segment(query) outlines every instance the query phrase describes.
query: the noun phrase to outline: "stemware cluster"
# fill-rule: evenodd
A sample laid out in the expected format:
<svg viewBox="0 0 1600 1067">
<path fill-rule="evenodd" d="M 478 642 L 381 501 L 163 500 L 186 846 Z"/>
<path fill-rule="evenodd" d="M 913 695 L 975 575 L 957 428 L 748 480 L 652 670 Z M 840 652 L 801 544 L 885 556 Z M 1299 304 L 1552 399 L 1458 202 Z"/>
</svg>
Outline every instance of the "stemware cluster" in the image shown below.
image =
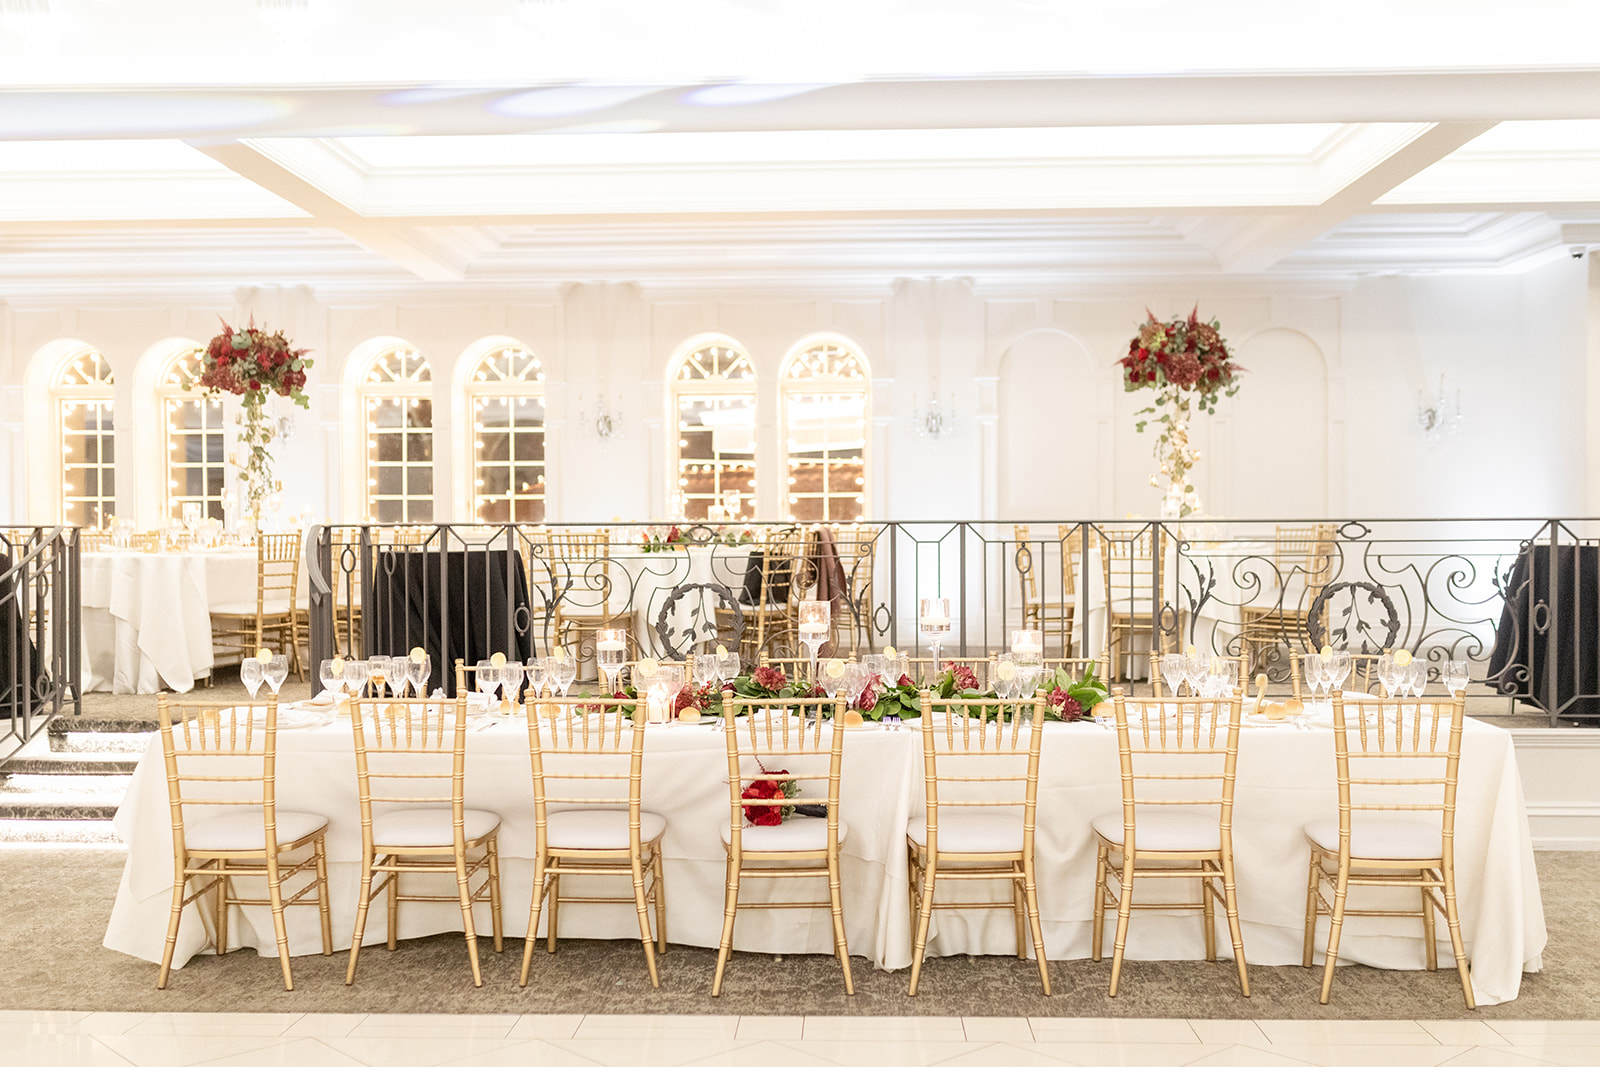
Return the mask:
<svg viewBox="0 0 1600 1067">
<path fill-rule="evenodd" d="M 396 698 L 403 698 L 409 690 L 420 696 L 426 695 L 428 682 L 432 673 L 431 657 L 425 653 L 419 656 L 374 656 L 367 659 L 349 659 L 338 657 L 322 661 L 317 674 L 324 689 L 336 694 L 347 693 L 353 696 L 362 694 L 370 686 L 373 696 L 382 696 L 386 689 Z"/>
<path fill-rule="evenodd" d="M 275 696 L 288 676 L 288 658 L 286 654 L 272 654 L 267 650 L 262 651 L 266 654 L 247 658 L 241 662 L 240 669 L 241 680 L 254 700 L 263 682 L 267 684 Z"/>
<path fill-rule="evenodd" d="M 1191 647 L 1184 653 L 1169 653 L 1162 656 L 1159 662 L 1160 673 L 1172 695 L 1180 695 L 1183 686 L 1188 686 L 1189 695 L 1210 698 L 1216 698 L 1232 694 L 1240 683 L 1237 660 L 1226 657 L 1207 656 Z"/>
</svg>

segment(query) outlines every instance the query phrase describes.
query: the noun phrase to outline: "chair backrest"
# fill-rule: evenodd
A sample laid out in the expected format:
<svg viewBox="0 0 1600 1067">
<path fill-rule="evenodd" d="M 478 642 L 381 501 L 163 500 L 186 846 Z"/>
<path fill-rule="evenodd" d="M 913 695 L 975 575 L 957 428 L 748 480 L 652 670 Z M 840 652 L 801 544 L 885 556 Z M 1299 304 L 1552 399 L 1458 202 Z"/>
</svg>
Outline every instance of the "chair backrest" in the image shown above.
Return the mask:
<svg viewBox="0 0 1600 1067">
<path fill-rule="evenodd" d="M 1038 694 L 1023 700 L 936 698 L 926 690 L 921 693 L 920 729 L 923 741 L 925 794 L 928 848 L 936 849 L 940 808 L 1021 808 L 1025 850 L 1031 848 L 1035 828 L 1039 764 L 1044 718 L 1044 700 Z"/>
<path fill-rule="evenodd" d="M 546 843 L 549 810 L 627 809 L 631 839 L 637 844 L 639 834 L 642 763 L 646 716 L 643 701 L 610 698 L 543 697 L 527 720 L 532 769 L 537 840 L 542 849 Z"/>
<path fill-rule="evenodd" d="M 464 843 L 464 781 L 466 722 L 466 699 L 463 691 L 454 700 L 357 698 L 350 701 L 360 809 L 364 837 L 370 835 L 374 805 L 451 805 L 457 844 Z"/>
<path fill-rule="evenodd" d="M 1370 693 L 1377 682 L 1376 667 L 1384 652 L 1368 653 L 1351 653 L 1352 663 L 1351 672 L 1342 685 L 1343 691 L 1352 692 Z M 1302 687 L 1304 680 L 1303 660 L 1312 652 L 1290 651 L 1290 676 L 1292 695 L 1298 699 L 1302 698 Z"/>
<path fill-rule="evenodd" d="M 1125 844 L 1136 850 L 1136 809 L 1154 807 L 1217 807 L 1224 844 L 1230 836 L 1242 706 L 1241 696 L 1220 700 L 1194 697 L 1128 698 L 1119 687 L 1112 694 L 1118 740 Z"/>
<path fill-rule="evenodd" d="M 837 554 L 846 578 L 849 599 L 864 618 L 870 611 L 870 600 L 878 541 L 885 527 L 878 525 L 853 523 L 844 525 L 835 524 L 832 528 Z"/>
<path fill-rule="evenodd" d="M 296 599 L 302 540 L 301 534 L 293 533 L 263 534 L 257 536 L 258 578 L 257 621 L 268 611 L 268 605 L 280 606 L 278 610 L 292 610 Z"/>
<path fill-rule="evenodd" d="M 1336 527 L 1328 522 L 1307 526 L 1275 526 L 1274 559 L 1278 585 L 1283 585 L 1288 577 L 1297 571 L 1305 577 L 1306 593 L 1306 608 L 1327 583 L 1331 575 L 1336 547 Z"/>
<path fill-rule="evenodd" d="M 1159 528 L 1147 524 L 1136 528 L 1097 528 L 1096 532 L 1100 540 L 1102 568 L 1107 600 L 1113 612 L 1127 613 L 1132 605 L 1137 612 L 1147 611 L 1154 592 L 1154 571 L 1155 557 L 1160 548 Z"/>
<path fill-rule="evenodd" d="M 1051 669 L 1063 669 L 1076 676 L 1082 676 L 1089 666 L 1093 666 L 1096 678 L 1104 682 L 1110 677 L 1109 653 L 1103 652 L 1099 657 L 1043 657 L 1041 661 L 1044 666 Z"/>
<path fill-rule="evenodd" d="M 1344 702 L 1342 692 L 1333 693 L 1334 732 L 1342 854 L 1348 854 L 1353 811 L 1424 813 L 1440 815 L 1442 855 L 1448 859 L 1453 848 L 1453 833 L 1461 740 L 1464 722 L 1464 698 Z"/>
<path fill-rule="evenodd" d="M 186 852 L 183 835 L 185 806 L 260 806 L 263 811 L 268 856 L 276 854 L 275 769 L 277 698 L 269 695 L 264 705 L 219 706 L 214 703 L 173 701 L 166 692 L 157 695 L 159 728 L 168 787 L 175 855 Z"/>
<path fill-rule="evenodd" d="M 838 850 L 840 775 L 845 728 L 835 726 L 846 709 L 843 694 L 834 699 L 750 698 L 725 693 L 723 709 L 730 805 L 731 855 L 739 855 L 747 811 L 754 823 L 765 812 L 795 804 L 795 799 L 747 799 L 742 795 L 752 782 L 795 783 L 801 792 L 798 802 L 825 807 L 828 851 Z M 818 783 L 826 783 L 822 795 L 818 795 Z"/>
</svg>

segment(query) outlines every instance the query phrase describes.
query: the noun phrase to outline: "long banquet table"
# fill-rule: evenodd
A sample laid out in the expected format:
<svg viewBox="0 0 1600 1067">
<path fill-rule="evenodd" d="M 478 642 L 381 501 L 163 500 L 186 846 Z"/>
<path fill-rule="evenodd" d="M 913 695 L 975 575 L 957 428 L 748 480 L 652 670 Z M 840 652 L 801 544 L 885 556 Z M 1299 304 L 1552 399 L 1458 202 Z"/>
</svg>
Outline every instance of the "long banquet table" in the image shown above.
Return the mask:
<svg viewBox="0 0 1600 1067">
<path fill-rule="evenodd" d="M 1510 733 L 1469 720 L 1464 736 L 1456 838 L 1462 924 L 1479 1004 L 1515 999 L 1523 972 L 1540 970 L 1546 934 L 1528 824 Z M 1308 856 L 1301 829 L 1312 818 L 1337 814 L 1332 730 L 1324 727 L 1251 726 L 1241 736 L 1234 837 L 1246 955 L 1253 964 L 1294 965 L 1300 963 Z M 902 730 L 862 728 L 846 738 L 841 810 L 849 828 L 842 869 L 847 932 L 852 951 L 886 970 L 909 966 L 911 944 L 903 828 L 922 806 L 920 736 L 914 723 Z M 1098 723 L 1047 724 L 1041 762 L 1037 848 L 1040 902 L 1047 951 L 1054 960 L 1089 956 L 1095 847 L 1089 819 L 1120 807 L 1115 733 Z M 719 942 L 725 868 L 718 830 L 728 813 L 724 738 L 711 726 L 673 725 L 648 729 L 644 805 L 664 816 L 669 941 L 711 947 Z M 279 732 L 276 788 L 281 808 L 327 815 L 335 946 L 353 927 L 361 854 L 356 779 L 348 719 L 322 727 Z M 170 901 L 172 860 L 166 789 L 157 739 L 140 763 L 114 825 L 130 851 L 104 942 L 107 947 L 154 962 L 160 959 Z M 524 936 L 531 888 L 534 833 L 527 737 L 521 719 L 470 727 L 467 767 L 468 803 L 500 812 L 505 929 L 509 937 Z M 735 948 L 774 953 L 832 953 L 828 911 L 747 911 L 736 926 Z M 1424 954 L 1419 920 L 1358 918 L 1346 924 L 1340 961 L 1391 968 L 1420 969 Z M 933 955 L 1014 953 L 1014 926 L 1008 910 L 936 911 L 928 945 Z M 1195 913 L 1140 912 L 1131 924 L 1127 955 L 1131 959 L 1203 959 L 1202 927 Z M 624 905 L 562 908 L 563 937 L 637 938 L 634 911 Z M 401 909 L 399 937 L 459 930 L 460 914 L 453 904 L 408 904 Z M 265 908 L 231 911 L 230 943 L 276 954 L 270 918 Z M 293 908 L 288 917 L 292 953 L 321 951 L 314 909 Z M 177 966 L 208 948 L 204 925 L 193 911 L 184 920 L 175 958 Z M 820 887 L 771 881 L 744 888 L 747 900 L 762 892 L 807 893 Z M 375 914 L 365 944 L 386 938 L 382 914 Z M 1440 922 L 1441 959 L 1450 960 L 1447 933 Z M 986 891 L 971 885 L 940 887 L 946 893 Z M 479 905 L 478 929 L 488 930 L 487 905 Z"/>
</svg>

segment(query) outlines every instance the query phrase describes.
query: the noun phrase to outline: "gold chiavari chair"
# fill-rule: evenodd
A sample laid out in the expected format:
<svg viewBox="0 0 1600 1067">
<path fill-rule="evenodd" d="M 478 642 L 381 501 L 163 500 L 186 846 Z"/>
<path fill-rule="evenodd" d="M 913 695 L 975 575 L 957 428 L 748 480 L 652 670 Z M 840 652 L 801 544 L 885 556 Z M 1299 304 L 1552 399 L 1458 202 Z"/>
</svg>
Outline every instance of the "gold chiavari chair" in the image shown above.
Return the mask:
<svg viewBox="0 0 1600 1067">
<path fill-rule="evenodd" d="M 1036 628 L 1047 635 L 1054 634 L 1059 641 L 1063 656 L 1070 656 L 1073 648 L 1074 617 L 1078 600 L 1074 565 L 1082 557 L 1082 529 L 1077 524 L 1057 524 L 1057 538 L 1060 548 L 1058 582 L 1049 583 L 1050 599 L 1041 596 L 1040 573 L 1044 570 L 1043 543 L 1031 541 L 1030 526 L 1023 524 L 1014 525 L 1014 538 L 1017 543 L 1016 563 L 1021 583 L 1023 628 Z"/>
<path fill-rule="evenodd" d="M 1011 908 L 1015 915 L 1018 959 L 1026 959 L 1028 928 L 1045 996 L 1052 995 L 1039 911 L 1034 856 L 1039 761 L 1043 718 L 1043 698 L 1037 693 L 1030 700 L 956 699 L 935 701 L 928 691 L 921 693 L 921 729 L 924 756 L 926 813 L 911 820 L 907 832 L 911 905 L 915 923 L 909 995 L 917 995 L 933 909 Z M 1010 901 L 935 900 L 936 885 L 939 880 L 1004 880 L 1011 886 Z M 1001 767 L 998 773 L 981 775 L 974 773 L 979 765 Z"/>
<path fill-rule="evenodd" d="M 770 531 L 766 540 L 760 544 L 759 585 L 753 602 L 749 602 L 750 592 L 748 585 L 739 593 L 745 623 L 740 637 L 741 655 L 748 661 L 754 661 L 776 641 L 797 631 L 798 604 L 815 579 L 805 553 L 805 533 L 798 526 Z M 719 634 L 731 634 L 732 612 L 730 608 L 717 608 Z"/>
<path fill-rule="evenodd" d="M 1106 611 L 1105 650 L 1119 681 L 1133 661 L 1132 639 L 1140 635 L 1151 637 L 1152 648 L 1162 649 L 1171 642 L 1154 640 L 1151 619 L 1155 604 L 1159 602 L 1155 588 L 1155 560 L 1163 550 L 1159 529 L 1149 525 L 1133 530 L 1099 530 Z"/>
<path fill-rule="evenodd" d="M 1273 582 L 1262 594 L 1269 602 L 1241 607 L 1241 644 L 1245 654 L 1253 661 L 1258 651 L 1276 645 L 1283 645 L 1293 650 L 1307 641 L 1313 603 L 1331 579 L 1337 547 L 1336 525 L 1325 523 L 1302 527 L 1276 526 L 1273 553 L 1274 570 Z M 1304 579 L 1304 590 L 1293 603 L 1285 595 L 1288 579 L 1297 574 Z M 1320 620 L 1326 630 L 1326 605 Z"/>
<path fill-rule="evenodd" d="M 534 637 L 535 645 L 548 645 L 554 634 L 549 630 L 553 623 L 557 591 L 556 587 L 557 573 L 554 541 L 549 527 L 541 526 L 532 528 L 517 526 L 518 549 L 522 559 L 525 577 L 529 588 L 530 629 Z"/>
<path fill-rule="evenodd" d="M 1104 683 L 1109 677 L 1110 663 L 1108 654 L 1103 652 L 1099 657 L 1043 657 L 1041 663 L 1048 669 L 1064 669 L 1075 677 L 1082 676 L 1091 665 L 1094 669 L 1096 678 Z"/>
<path fill-rule="evenodd" d="M 618 628 L 633 632 L 635 612 L 630 599 L 625 610 L 613 611 L 613 595 L 632 592 L 616 583 L 611 566 L 611 534 L 609 530 L 584 531 L 558 529 L 551 532 L 550 561 L 555 585 L 554 628 L 556 639 L 573 654 L 581 654 L 585 639 L 602 629 Z"/>
<path fill-rule="evenodd" d="M 1113 691 L 1122 785 L 1122 809 L 1093 818 L 1090 824 L 1098 839 L 1091 958 L 1102 959 L 1105 912 L 1108 905 L 1118 909 L 1108 996 L 1117 996 L 1131 910 L 1199 910 L 1203 913 L 1206 959 L 1216 961 L 1215 903 L 1222 903 L 1227 918 L 1242 995 L 1249 997 L 1249 983 L 1238 910 L 1231 830 L 1242 700 L 1238 695 L 1225 700 L 1168 697 L 1149 701 L 1126 698 L 1120 688 Z M 1201 884 L 1199 903 L 1133 902 L 1137 880 L 1195 879 Z M 1195 813 L 1195 807 L 1216 809 L 1217 816 Z"/>
<path fill-rule="evenodd" d="M 157 987 L 166 989 L 183 909 L 209 892 L 213 943 L 218 956 L 227 952 L 228 906 L 270 906 L 285 990 L 293 990 L 284 908 L 295 904 L 319 908 L 324 955 L 333 955 L 325 847 L 326 817 L 278 809 L 275 778 L 277 699 L 270 696 L 264 706 L 220 707 L 213 704 L 178 703 L 163 692 L 157 696 L 159 728 L 168 787 L 173 839 L 174 879 L 171 911 Z M 266 899 L 237 897 L 231 883 L 241 877 L 264 877 Z M 196 821 L 186 820 L 184 808 L 216 806 L 236 809 Z M 288 896 L 284 885 L 299 874 L 311 874 L 311 882 Z M 191 895 L 184 895 L 191 878 L 208 880 Z M 312 853 L 296 862 L 285 857 L 309 846 Z"/>
<path fill-rule="evenodd" d="M 749 699 L 729 694 L 723 704 L 731 814 L 721 831 L 727 855 L 726 894 L 723 924 L 712 996 L 720 996 L 738 911 L 756 908 L 830 908 L 836 955 L 842 966 L 846 995 L 855 993 L 843 917 L 839 851 L 849 829 L 840 819 L 839 796 L 844 729 L 833 726 L 844 713 L 844 698 L 803 702 L 785 699 Z M 829 892 L 826 900 L 740 902 L 740 892 L 744 879 L 784 880 L 826 878 Z M 825 808 L 823 816 L 795 814 L 775 825 L 755 825 L 763 813 L 796 803 L 785 799 L 743 799 L 746 785 L 758 781 L 798 784 L 799 802 Z M 807 787 L 825 783 L 824 796 L 804 792 Z M 809 723 L 801 713 L 808 707 L 817 713 Z"/>
<path fill-rule="evenodd" d="M 561 904 L 634 904 L 652 987 L 660 987 L 655 956 L 666 951 L 666 902 L 660 843 L 668 825 L 663 816 L 641 809 L 642 762 L 645 732 L 644 703 L 624 700 L 550 697 L 539 700 L 536 713 L 528 716 L 537 842 L 532 900 L 519 984 L 527 984 L 541 910 L 548 898 L 547 951 L 555 952 Z M 631 896 L 562 896 L 561 883 L 565 875 L 631 877 Z M 650 910 L 656 919 L 653 941 Z"/>
<path fill-rule="evenodd" d="M 846 525 L 834 525 L 832 531 L 840 563 L 845 573 L 849 604 L 844 617 L 834 621 L 850 630 L 850 656 L 859 655 L 863 637 L 868 651 L 876 649 L 876 635 L 873 623 L 873 584 L 879 539 L 885 528 L 880 525 L 853 523 Z"/>
<path fill-rule="evenodd" d="M 1389 650 L 1380 653 L 1351 653 L 1352 666 L 1350 674 L 1340 688 L 1346 692 L 1371 693 L 1378 680 L 1376 670 L 1378 662 Z M 1290 659 L 1290 677 L 1292 693 L 1296 699 L 1301 699 L 1304 680 L 1303 660 L 1310 652 L 1292 652 Z"/>
<path fill-rule="evenodd" d="M 937 681 L 944 671 L 955 665 L 965 666 L 975 674 L 980 690 L 992 687 L 995 656 L 942 656 L 938 657 L 936 673 L 934 658 L 930 656 L 916 657 L 906 657 L 909 676 L 925 687 Z"/>
<path fill-rule="evenodd" d="M 1153 697 L 1160 698 L 1165 694 L 1164 679 L 1160 672 L 1161 654 L 1152 650 L 1149 657 L 1149 671 L 1151 680 Z M 1236 664 L 1237 683 L 1242 692 L 1250 688 L 1250 677 L 1248 671 L 1248 655 L 1242 650 L 1237 656 L 1219 658 L 1234 660 Z M 1173 696 L 1178 694 L 1173 693 L 1164 695 Z"/>
<path fill-rule="evenodd" d="M 760 667 L 777 668 L 783 670 L 787 678 L 792 682 L 804 682 L 810 684 L 818 684 L 821 680 L 812 677 L 811 665 L 809 656 L 774 657 L 762 652 L 758 662 Z M 818 662 L 819 673 L 827 657 L 819 657 Z"/>
<path fill-rule="evenodd" d="M 1418 890 L 1428 970 L 1438 969 L 1434 910 L 1445 917 L 1467 1009 L 1476 1008 L 1460 926 L 1454 866 L 1454 824 L 1464 708 L 1463 698 L 1344 703 L 1342 691 L 1333 695 L 1334 733 L 1339 803 L 1338 819 L 1321 819 L 1306 825 L 1305 834 L 1311 849 L 1303 965 L 1311 968 L 1317 915 L 1331 917 L 1319 1002 L 1329 1001 L 1345 916 L 1410 916 L 1419 911 L 1348 908 L 1347 899 L 1350 887 L 1381 887 Z"/>
<path fill-rule="evenodd" d="M 396 949 L 399 904 L 403 901 L 458 901 L 475 986 L 482 986 L 473 904 L 489 900 L 495 952 L 503 949 L 497 837 L 501 822 L 499 814 L 465 806 L 466 700 L 462 692 L 453 701 L 356 698 L 351 703 L 363 846 L 361 885 L 346 984 L 353 984 L 370 904 L 379 893 L 387 893 L 387 948 Z M 453 896 L 401 894 L 400 874 L 447 873 L 455 875 L 458 892 Z M 487 869 L 486 881 L 475 892 L 469 884 L 472 878 Z"/>
<path fill-rule="evenodd" d="M 257 591 L 254 604 L 226 604 L 211 611 L 213 646 L 244 659 L 266 645 L 283 649 L 301 681 L 305 676 L 304 662 L 300 654 L 299 615 L 296 608 L 298 574 L 301 560 L 301 535 L 292 533 L 258 535 L 256 543 L 258 559 Z"/>
</svg>

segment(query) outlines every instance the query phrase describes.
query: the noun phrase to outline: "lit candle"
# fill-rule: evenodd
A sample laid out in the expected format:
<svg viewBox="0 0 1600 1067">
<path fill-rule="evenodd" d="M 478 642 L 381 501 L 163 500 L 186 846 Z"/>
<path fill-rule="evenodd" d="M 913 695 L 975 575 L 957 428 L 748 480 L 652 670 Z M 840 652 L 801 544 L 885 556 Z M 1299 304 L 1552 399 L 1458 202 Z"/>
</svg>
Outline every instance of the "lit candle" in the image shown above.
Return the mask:
<svg viewBox="0 0 1600 1067">
<path fill-rule="evenodd" d="M 599 651 L 620 651 L 625 649 L 625 641 L 617 638 L 610 639 L 602 639 L 598 641 L 596 646 Z"/>
</svg>

